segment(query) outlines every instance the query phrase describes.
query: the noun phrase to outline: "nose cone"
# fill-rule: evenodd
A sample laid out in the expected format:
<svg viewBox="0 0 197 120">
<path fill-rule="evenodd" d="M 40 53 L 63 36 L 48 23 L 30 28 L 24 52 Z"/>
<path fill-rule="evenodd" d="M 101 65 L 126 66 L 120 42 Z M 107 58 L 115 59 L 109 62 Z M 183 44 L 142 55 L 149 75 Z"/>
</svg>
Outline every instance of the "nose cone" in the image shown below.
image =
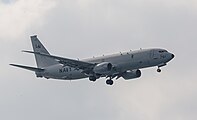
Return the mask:
<svg viewBox="0 0 197 120">
<path fill-rule="evenodd" d="M 176 56 L 173 54 L 171 54 L 172 59 Z"/>
</svg>

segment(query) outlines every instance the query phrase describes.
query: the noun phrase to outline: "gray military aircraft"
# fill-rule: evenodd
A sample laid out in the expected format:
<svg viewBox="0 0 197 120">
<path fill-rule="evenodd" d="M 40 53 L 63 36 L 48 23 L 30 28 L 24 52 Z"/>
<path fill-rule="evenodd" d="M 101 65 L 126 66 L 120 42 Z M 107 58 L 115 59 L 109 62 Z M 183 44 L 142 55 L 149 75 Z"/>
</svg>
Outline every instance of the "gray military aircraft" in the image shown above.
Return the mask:
<svg viewBox="0 0 197 120">
<path fill-rule="evenodd" d="M 111 85 L 113 84 L 113 79 L 115 78 L 117 79 L 121 77 L 127 80 L 141 77 L 141 73 L 140 69 L 144 68 L 157 66 L 157 72 L 161 72 L 160 66 L 161 67 L 167 65 L 167 61 L 168 62 L 175 57 L 174 56 L 173 54 L 164 49 L 143 49 L 121 53 L 104 56 L 87 59 L 81 60 L 77 60 L 51 55 L 49 53 L 39 40 L 36 35 L 32 36 L 31 35 L 31 40 L 33 48 L 33 51 L 22 51 L 28 53 L 32 53 L 35 55 L 35 59 L 37 64 L 37 67 L 32 67 L 21 65 L 14 64 L 10 64 L 10 65 L 18 67 L 29 70 L 35 72 L 36 76 L 39 77 L 58 79 L 67 80 L 74 80 L 78 79 L 87 78 L 88 77 L 90 81 L 95 81 L 101 77 L 107 77 L 106 84 Z"/>
</svg>

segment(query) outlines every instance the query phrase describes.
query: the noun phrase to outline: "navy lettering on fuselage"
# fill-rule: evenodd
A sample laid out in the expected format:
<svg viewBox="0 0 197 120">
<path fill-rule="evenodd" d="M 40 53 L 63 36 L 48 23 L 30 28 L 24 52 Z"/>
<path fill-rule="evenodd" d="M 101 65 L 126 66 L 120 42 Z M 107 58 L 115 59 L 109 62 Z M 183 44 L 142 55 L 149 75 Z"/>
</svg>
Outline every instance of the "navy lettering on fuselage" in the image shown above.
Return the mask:
<svg viewBox="0 0 197 120">
<path fill-rule="evenodd" d="M 68 72 L 72 70 L 69 66 L 69 69 L 68 67 L 64 68 L 66 67 L 62 68 L 59 69 L 59 73 L 63 73 Z"/>
</svg>

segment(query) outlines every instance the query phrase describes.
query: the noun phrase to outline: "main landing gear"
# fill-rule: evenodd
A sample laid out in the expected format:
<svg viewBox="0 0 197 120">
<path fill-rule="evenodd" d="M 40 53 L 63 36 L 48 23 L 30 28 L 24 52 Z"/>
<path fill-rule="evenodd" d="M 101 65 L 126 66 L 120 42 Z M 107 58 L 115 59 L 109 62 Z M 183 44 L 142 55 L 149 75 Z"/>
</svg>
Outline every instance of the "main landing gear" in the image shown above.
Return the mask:
<svg viewBox="0 0 197 120">
<path fill-rule="evenodd" d="M 107 81 L 106 79 L 106 84 L 109 85 L 113 85 L 113 80 L 112 79 L 108 79 Z"/>
<path fill-rule="evenodd" d="M 96 77 L 95 76 L 91 76 L 90 75 L 89 80 L 95 82 L 96 81 Z"/>
</svg>

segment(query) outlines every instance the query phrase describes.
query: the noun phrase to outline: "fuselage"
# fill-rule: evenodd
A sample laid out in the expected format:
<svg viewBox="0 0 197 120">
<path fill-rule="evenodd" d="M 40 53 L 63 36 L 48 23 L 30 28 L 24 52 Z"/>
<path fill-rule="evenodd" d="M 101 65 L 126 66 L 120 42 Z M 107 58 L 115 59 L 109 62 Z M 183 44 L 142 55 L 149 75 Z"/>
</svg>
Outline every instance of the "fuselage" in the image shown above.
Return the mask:
<svg viewBox="0 0 197 120">
<path fill-rule="evenodd" d="M 156 66 L 160 67 L 166 65 L 166 63 L 170 61 L 174 56 L 173 54 L 164 49 L 139 49 L 141 50 L 132 51 L 121 53 L 109 55 L 98 57 L 87 59 L 82 60 L 82 61 L 91 63 L 98 64 L 104 62 L 108 62 L 112 64 L 115 69 L 111 72 L 111 74 L 124 72 L 124 71 L 141 69 L 144 68 Z M 60 79 L 67 80 L 75 80 L 83 78 L 89 77 L 89 76 L 83 73 L 82 70 L 74 68 L 60 64 L 56 64 L 45 68 L 45 71 L 41 73 L 37 73 L 37 74 L 41 74 L 46 78 Z"/>
</svg>

